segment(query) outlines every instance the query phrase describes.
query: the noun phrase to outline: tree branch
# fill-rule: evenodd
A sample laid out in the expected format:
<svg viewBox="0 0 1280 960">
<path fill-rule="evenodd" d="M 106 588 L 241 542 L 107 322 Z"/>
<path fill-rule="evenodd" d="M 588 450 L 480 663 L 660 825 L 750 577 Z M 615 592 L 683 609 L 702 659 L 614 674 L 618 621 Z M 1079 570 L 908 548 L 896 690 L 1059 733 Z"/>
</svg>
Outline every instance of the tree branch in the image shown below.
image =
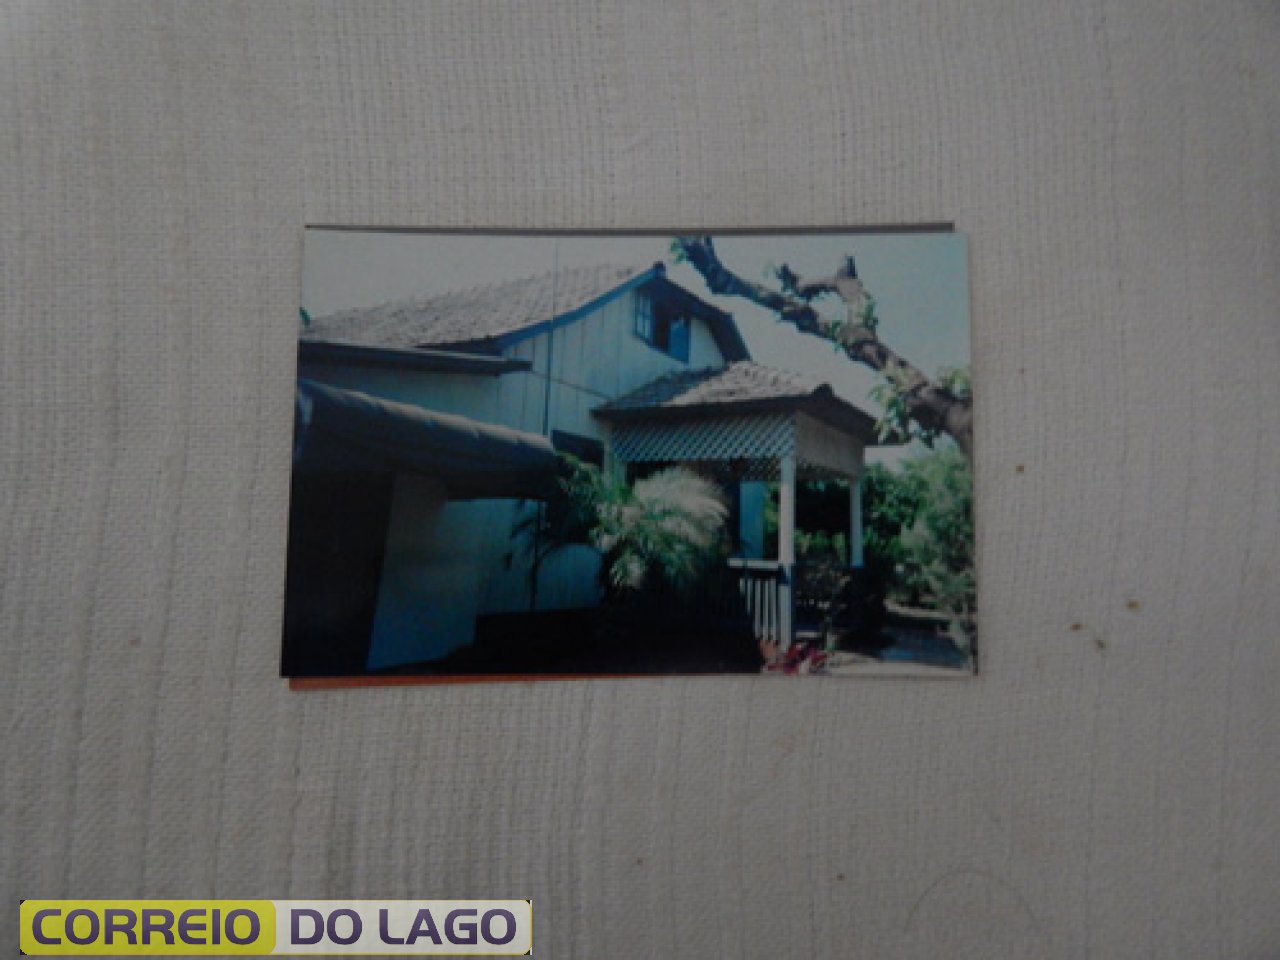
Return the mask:
<svg viewBox="0 0 1280 960">
<path fill-rule="evenodd" d="M 868 296 L 857 274 L 854 258 L 847 257 L 832 277 L 806 280 L 784 265 L 777 270 L 782 292 L 737 276 L 719 260 L 711 236 L 678 237 L 673 246 L 702 276 L 713 294 L 742 297 L 775 312 L 781 321 L 795 325 L 801 332 L 835 342 L 849 358 L 885 375 L 899 392 L 906 415 L 927 437 L 941 432 L 951 436 L 966 456 L 971 458 L 972 436 L 972 414 L 970 398 L 957 396 L 879 340 L 873 316 L 867 311 Z M 845 322 L 825 326 L 810 301 L 825 294 L 837 295 L 847 308 Z"/>
<path fill-rule="evenodd" d="M 725 268 L 719 259 L 710 236 L 678 237 L 675 243 L 681 254 L 703 277 L 710 291 L 718 295 L 742 297 L 775 312 L 786 322 L 793 324 L 804 333 L 819 335 L 820 317 L 814 308 L 798 296 L 780 292 L 755 282 L 743 279 Z"/>
</svg>

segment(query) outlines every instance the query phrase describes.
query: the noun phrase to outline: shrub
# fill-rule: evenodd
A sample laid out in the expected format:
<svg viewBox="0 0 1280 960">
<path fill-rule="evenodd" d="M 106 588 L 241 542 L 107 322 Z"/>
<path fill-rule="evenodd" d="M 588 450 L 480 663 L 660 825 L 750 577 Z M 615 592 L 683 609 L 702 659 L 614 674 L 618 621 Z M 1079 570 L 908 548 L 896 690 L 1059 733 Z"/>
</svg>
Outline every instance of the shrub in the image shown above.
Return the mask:
<svg viewBox="0 0 1280 960">
<path fill-rule="evenodd" d="M 976 603 L 973 551 L 972 480 L 968 462 L 957 449 L 943 449 L 907 461 L 896 472 L 879 465 L 867 469 L 863 490 L 865 543 L 868 555 L 877 558 L 889 571 L 889 596 L 905 605 L 929 607 L 951 615 L 954 621 L 965 623 L 972 618 Z"/>
<path fill-rule="evenodd" d="M 572 544 L 592 546 L 602 554 L 601 581 L 607 598 L 662 587 L 689 590 L 707 565 L 724 554 L 724 524 L 729 510 L 717 485 L 680 466 L 663 470 L 630 486 L 594 466 L 566 456 L 563 460 L 562 495 L 544 510 L 523 520 L 517 527 L 533 545 L 535 566 L 551 554 Z"/>
</svg>

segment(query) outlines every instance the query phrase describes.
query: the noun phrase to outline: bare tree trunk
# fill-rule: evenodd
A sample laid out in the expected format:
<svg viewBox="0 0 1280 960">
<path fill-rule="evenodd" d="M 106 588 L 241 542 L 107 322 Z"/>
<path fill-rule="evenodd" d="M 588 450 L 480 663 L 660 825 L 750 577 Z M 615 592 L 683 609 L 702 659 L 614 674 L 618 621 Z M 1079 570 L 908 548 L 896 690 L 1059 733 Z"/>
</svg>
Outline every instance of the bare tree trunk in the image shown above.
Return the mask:
<svg viewBox="0 0 1280 960">
<path fill-rule="evenodd" d="M 730 271 L 719 259 L 710 236 L 682 237 L 676 241 L 685 258 L 703 277 L 712 294 L 745 298 L 776 313 L 780 321 L 791 324 L 803 333 L 826 339 L 839 345 L 847 357 L 885 375 L 897 386 L 907 417 L 927 433 L 945 433 L 954 440 L 967 459 L 972 459 L 972 407 L 970 398 L 958 396 L 884 344 L 863 313 L 868 298 L 851 258 L 847 258 L 831 278 L 803 279 L 784 266 L 777 271 L 783 287 L 782 292 L 742 278 Z M 810 302 L 824 293 L 839 297 L 847 309 L 844 323 L 826 324 Z"/>
</svg>

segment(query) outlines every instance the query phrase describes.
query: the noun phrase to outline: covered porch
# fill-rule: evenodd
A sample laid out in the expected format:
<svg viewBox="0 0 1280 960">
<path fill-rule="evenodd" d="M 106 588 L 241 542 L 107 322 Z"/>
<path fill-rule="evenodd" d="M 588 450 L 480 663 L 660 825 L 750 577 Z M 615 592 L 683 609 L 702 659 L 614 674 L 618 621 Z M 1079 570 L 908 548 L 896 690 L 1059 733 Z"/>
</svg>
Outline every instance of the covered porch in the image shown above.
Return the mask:
<svg viewBox="0 0 1280 960">
<path fill-rule="evenodd" d="M 758 641 L 784 652 L 796 640 L 798 627 L 805 614 L 817 614 L 798 603 L 798 584 L 805 571 L 797 565 L 796 507 L 799 484 L 811 480 L 847 480 L 849 484 L 848 565 L 858 572 L 863 567 L 860 486 L 865 447 L 875 442 L 874 420 L 819 381 L 743 361 L 717 370 L 695 371 L 668 376 L 595 410 L 596 416 L 610 424 L 610 455 L 615 463 L 633 472 L 675 464 L 688 464 L 735 492 L 735 553 L 728 563 Z M 778 484 L 777 528 L 774 557 L 766 559 L 766 507 L 770 482 Z"/>
</svg>

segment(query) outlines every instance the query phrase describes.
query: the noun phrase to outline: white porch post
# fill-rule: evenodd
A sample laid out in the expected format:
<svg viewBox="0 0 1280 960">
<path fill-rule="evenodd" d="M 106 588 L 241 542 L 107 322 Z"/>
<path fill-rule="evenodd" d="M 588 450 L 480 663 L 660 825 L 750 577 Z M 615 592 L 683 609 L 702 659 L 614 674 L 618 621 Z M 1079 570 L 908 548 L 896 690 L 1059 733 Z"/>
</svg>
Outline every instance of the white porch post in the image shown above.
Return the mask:
<svg viewBox="0 0 1280 960">
<path fill-rule="evenodd" d="M 779 515 L 778 528 L 778 558 L 784 581 L 779 592 L 779 604 L 780 648 L 786 650 L 793 641 L 793 585 L 795 562 L 796 458 L 793 453 L 782 457 L 780 463 Z"/>
<path fill-rule="evenodd" d="M 863 543 L 862 512 L 861 477 L 852 475 L 849 479 L 850 509 L 849 554 L 850 566 L 856 568 L 862 568 L 865 561 Z"/>
</svg>

